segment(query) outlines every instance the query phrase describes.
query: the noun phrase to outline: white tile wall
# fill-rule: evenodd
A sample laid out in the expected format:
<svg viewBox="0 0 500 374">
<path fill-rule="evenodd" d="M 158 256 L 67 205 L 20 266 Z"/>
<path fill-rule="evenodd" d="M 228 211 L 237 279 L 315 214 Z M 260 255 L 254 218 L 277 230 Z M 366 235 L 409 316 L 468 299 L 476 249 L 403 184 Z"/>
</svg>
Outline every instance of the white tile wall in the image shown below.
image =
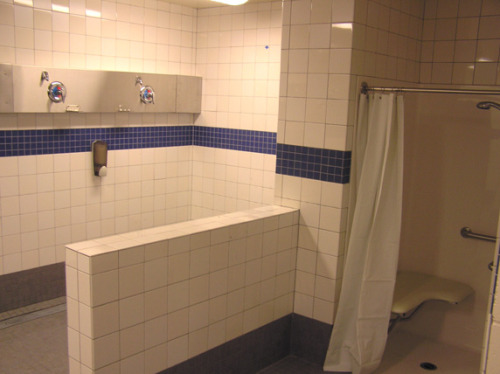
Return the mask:
<svg viewBox="0 0 500 374">
<path fill-rule="evenodd" d="M 499 85 L 498 71 L 500 42 L 497 27 L 500 10 L 496 0 L 475 1 L 453 0 L 442 2 L 435 0 L 389 3 L 378 0 L 357 0 L 355 12 L 355 25 L 353 39 L 354 57 L 353 72 L 364 77 L 381 78 L 402 82 L 465 85 Z"/>
<path fill-rule="evenodd" d="M 421 64 L 420 69 L 420 81 L 423 83 L 491 85 L 500 85 L 499 62 L 500 35 L 497 27 L 500 20 L 500 7 L 497 1 L 487 0 L 481 2 L 452 0 L 443 3 L 436 1 L 426 1 L 423 25 Z"/>
<path fill-rule="evenodd" d="M 264 154 L 202 147 L 193 147 L 192 218 L 206 217 L 211 215 L 242 210 L 264 205 L 272 204 L 274 200 L 274 187 L 276 156 Z"/>
<path fill-rule="evenodd" d="M 422 22 L 424 11 L 424 6 L 429 1 L 409 1 L 391 2 L 375 0 L 357 0 L 354 14 L 353 57 L 353 73 L 365 77 L 380 78 L 403 82 L 419 82 L 420 57 L 422 34 Z"/>
<path fill-rule="evenodd" d="M 233 7 L 222 7 L 202 9 L 198 10 L 197 25 L 197 41 L 196 74 L 204 77 L 202 112 L 195 124 L 199 125 L 276 132 L 277 126 L 281 31 L 281 2 L 266 2 Z"/>
<path fill-rule="evenodd" d="M 196 9 L 154 0 L 136 3 L 104 1 L 98 0 L 83 2 L 54 2 L 35 2 L 29 7 L 27 2 L 4 1 L 0 6 L 0 27 L 2 31 L 0 39 L 0 61 L 4 63 L 50 66 L 62 68 L 93 69 L 131 71 L 193 75 L 195 70 Z"/>
<path fill-rule="evenodd" d="M 278 142 L 308 147 L 344 150 L 349 150 L 352 130 L 352 119 L 348 117 L 350 100 L 351 64 L 353 29 L 353 2 L 347 1 L 298 0 L 283 2 L 283 30 L 281 66 L 280 103 L 278 130 Z M 275 185 L 276 202 L 288 206 L 300 208 L 300 218 L 294 312 L 328 323 L 333 323 L 335 305 L 338 300 L 343 256 L 348 186 L 277 174 Z"/>
<path fill-rule="evenodd" d="M 181 149 L 173 148 L 109 152 L 110 174 L 104 179 L 92 177 L 89 153 L 1 158 L 2 164 L 10 166 L 1 170 L 0 197 L 2 225 L 0 259 L 0 275 L 64 260 L 63 245 L 68 242 L 157 225 L 189 218 L 191 151 L 189 147 Z M 196 9 L 154 0 L 144 2 L 78 1 L 52 1 L 29 2 L 5 1 L 0 2 L 0 63 L 66 68 L 139 71 L 176 74 L 195 74 Z M 0 129 L 36 129 L 79 127 L 100 127 L 180 124 L 193 124 L 192 116 L 169 114 L 146 115 L 136 114 L 85 114 L 76 116 L 43 114 L 1 114 Z"/>
<path fill-rule="evenodd" d="M 280 3 L 263 3 L 241 7 L 236 12 L 229 7 L 198 11 L 191 8 L 156 0 L 136 3 L 103 1 L 35 1 L 31 6 L 18 2 L 6 1 L 0 2 L 0 63 L 68 68 L 137 71 L 177 74 L 202 74 L 204 78 L 204 112 L 198 119 L 198 124 L 269 131 L 276 131 L 281 19 Z M 156 150 L 110 152 L 110 165 L 115 165 L 109 177 L 96 184 L 91 174 L 87 155 L 26 156 L 4 159 L 6 165 L 16 165 L 17 174 L 8 168 L 2 169 L 1 192 L 2 230 L 0 257 L 0 274 L 36 267 L 62 260 L 62 245 L 68 242 L 191 218 L 190 204 L 194 206 L 194 218 L 272 203 L 273 195 L 275 156 L 219 150 L 205 151 L 217 154 L 217 160 L 206 165 L 198 158 L 192 161 L 190 147 L 185 147 L 180 151 L 174 149 Z M 0 129 L 15 129 L 193 124 L 193 117 L 173 114 L 95 114 L 72 116 L 65 114 L 0 114 Z M 198 171 L 208 168 L 217 174 L 191 176 L 193 161 Z M 41 159 L 52 168 L 35 168 Z M 210 33 L 210 46 L 201 41 Z M 206 92 L 211 86 L 218 93 L 214 96 Z M 196 52 L 199 60 L 195 70 Z M 200 183 L 200 176 L 207 179 Z"/>
<path fill-rule="evenodd" d="M 197 25 L 197 41 L 196 74 L 203 77 L 202 112 L 196 120 L 195 125 L 273 132 L 277 131 L 278 102 L 281 32 L 281 2 L 268 2 L 234 7 L 223 7 L 202 9 L 198 10 Z M 218 149 L 195 148 L 193 157 L 193 218 L 203 217 L 218 213 L 234 211 L 272 203 L 274 199 L 274 182 L 275 156 Z"/>
<path fill-rule="evenodd" d="M 105 178 L 94 177 L 90 152 L 82 153 L 11 157 L 0 158 L 0 196 L 1 232 L 0 273 L 4 274 L 59 262 L 64 260 L 64 245 L 70 242 L 87 239 L 190 219 L 192 147 L 170 147 L 162 148 L 110 151 L 108 155 L 108 174 Z M 79 119 L 79 123 L 106 126 L 143 123 L 162 125 L 190 122 L 191 115 L 128 115 L 88 114 Z M 4 129 L 29 128 L 22 126 L 26 123 L 32 124 L 34 128 L 55 128 L 60 120 L 73 121 L 68 115 L 1 115 L 0 120 Z"/>
<path fill-rule="evenodd" d="M 297 272 L 295 292 L 294 312 L 329 324 L 333 323 L 335 306 L 338 300 L 342 275 L 347 208 L 348 192 L 348 185 L 337 184 L 295 177 L 278 175 L 276 179 L 278 200 L 282 205 L 300 208 L 299 234 L 297 260 Z"/>
<path fill-rule="evenodd" d="M 67 251 L 67 280 L 69 352 L 71 373 L 99 373 L 119 366 L 128 373 L 154 373 L 160 371 L 288 314 L 292 312 L 295 260 L 298 229 L 298 212 L 293 209 L 269 206 L 262 208 L 106 238 L 69 245 Z M 114 247 L 124 247 L 117 251 Z"/>
</svg>

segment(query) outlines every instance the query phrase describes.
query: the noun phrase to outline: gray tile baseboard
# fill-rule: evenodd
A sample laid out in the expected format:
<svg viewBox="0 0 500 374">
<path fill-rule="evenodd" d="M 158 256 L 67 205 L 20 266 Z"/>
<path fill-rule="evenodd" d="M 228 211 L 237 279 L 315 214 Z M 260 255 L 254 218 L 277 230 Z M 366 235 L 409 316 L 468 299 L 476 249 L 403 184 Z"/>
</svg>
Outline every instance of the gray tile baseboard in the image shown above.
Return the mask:
<svg viewBox="0 0 500 374">
<path fill-rule="evenodd" d="M 238 374 L 253 374 L 286 357 L 291 354 L 318 365 L 322 366 L 328 345 L 332 326 L 309 318 L 294 314 L 291 314 L 206 352 L 202 354 L 161 372 L 159 374 L 227 374 L 231 373 Z"/>
<path fill-rule="evenodd" d="M 22 271 L 8 274 L 0 276 L 0 313 L 10 310 L 20 308 L 24 306 L 64 296 L 66 292 L 65 285 L 65 263 L 58 263 Z"/>
<path fill-rule="evenodd" d="M 323 365 L 328 347 L 333 326 L 313 319 L 296 314 L 292 314 L 292 325 L 290 346 L 291 354 L 304 359 L 309 362 L 320 365 Z"/>
<path fill-rule="evenodd" d="M 227 374 L 231 373 L 246 374 L 253 374 L 279 360 L 287 356 L 290 348 L 291 314 L 257 329 L 177 365 L 161 372 L 158 374 L 190 374 L 194 373 L 201 374 Z"/>
</svg>

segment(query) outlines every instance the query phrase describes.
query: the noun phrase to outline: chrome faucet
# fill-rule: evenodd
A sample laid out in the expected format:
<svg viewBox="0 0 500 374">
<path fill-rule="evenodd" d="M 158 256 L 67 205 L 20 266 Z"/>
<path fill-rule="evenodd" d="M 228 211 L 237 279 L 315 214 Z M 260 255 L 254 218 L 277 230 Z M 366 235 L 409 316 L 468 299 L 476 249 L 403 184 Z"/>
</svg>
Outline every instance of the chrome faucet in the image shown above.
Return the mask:
<svg viewBox="0 0 500 374">
<path fill-rule="evenodd" d="M 154 104 L 154 95 L 155 97 L 154 89 L 150 86 L 145 86 L 143 82 L 141 77 L 137 76 L 139 77 L 136 77 L 136 86 L 138 83 L 141 87 L 140 92 L 140 97 L 141 101 L 145 104 Z"/>
</svg>

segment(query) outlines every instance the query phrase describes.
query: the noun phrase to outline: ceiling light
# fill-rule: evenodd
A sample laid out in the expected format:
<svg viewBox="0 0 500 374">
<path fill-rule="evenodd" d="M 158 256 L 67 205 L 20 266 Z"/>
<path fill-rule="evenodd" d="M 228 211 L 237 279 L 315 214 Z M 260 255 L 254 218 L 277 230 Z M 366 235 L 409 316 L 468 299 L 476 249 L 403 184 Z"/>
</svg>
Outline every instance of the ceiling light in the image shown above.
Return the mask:
<svg viewBox="0 0 500 374">
<path fill-rule="evenodd" d="M 28 6 L 33 7 L 33 0 L 14 0 L 14 4 L 16 4 Z"/>
<path fill-rule="evenodd" d="M 228 5 L 236 6 L 237 5 L 241 5 L 247 2 L 249 0 L 210 0 L 212 1 L 225 4 Z"/>
<path fill-rule="evenodd" d="M 99 18 L 101 17 L 101 13 L 102 12 L 89 9 L 86 9 L 86 15 L 90 17 L 94 17 Z"/>
<path fill-rule="evenodd" d="M 332 23 L 332 27 L 343 29 L 353 30 L 352 29 L 352 23 Z"/>
<path fill-rule="evenodd" d="M 52 10 L 56 12 L 69 13 L 69 7 L 67 6 L 60 5 L 56 4 L 52 4 Z"/>
</svg>

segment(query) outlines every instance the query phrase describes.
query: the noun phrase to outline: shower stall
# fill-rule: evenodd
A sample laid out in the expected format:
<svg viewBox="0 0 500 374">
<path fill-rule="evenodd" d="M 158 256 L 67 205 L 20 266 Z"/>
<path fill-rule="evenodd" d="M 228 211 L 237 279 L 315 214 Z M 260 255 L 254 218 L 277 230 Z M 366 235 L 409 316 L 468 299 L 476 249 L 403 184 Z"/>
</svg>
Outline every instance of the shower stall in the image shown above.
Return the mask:
<svg viewBox="0 0 500 374">
<path fill-rule="evenodd" d="M 474 290 L 474 295 L 455 305 L 437 301 L 427 301 L 411 319 L 399 324 L 396 330 L 400 333 L 407 333 L 475 353 L 467 356 L 466 364 L 472 373 L 478 371 L 485 333 L 485 320 L 489 312 L 492 262 L 495 258 L 495 243 L 500 204 L 500 112 L 498 108 L 498 96 L 466 95 L 447 93 L 411 93 L 405 101 L 405 148 L 403 205 L 399 270 L 414 271 L 457 281 L 470 285 Z M 480 240 L 476 237 L 463 237 L 460 232 L 465 226 L 475 233 L 485 234 L 479 238 L 492 240 Z M 423 362 L 427 357 L 419 357 Z"/>
<path fill-rule="evenodd" d="M 498 170 L 500 114 L 495 98 L 500 91 L 490 90 L 420 87 L 408 88 L 372 87 L 362 83 L 356 133 L 352 182 L 356 201 L 350 231 L 342 290 L 336 319 L 324 368 L 333 371 L 371 372 L 377 367 L 385 345 L 386 322 L 392 309 L 390 334 L 384 358 L 376 373 L 389 374 L 419 370 L 414 361 L 420 362 L 420 368 L 431 370 L 439 368 L 447 372 L 473 373 L 484 367 L 487 359 L 492 280 L 496 280 L 496 254 L 495 247 L 499 208 L 497 188 L 499 175 Z M 380 174 L 370 162 L 379 156 L 370 149 L 385 149 L 385 167 Z M 371 174 L 382 175 L 381 181 L 375 179 L 369 184 L 377 187 L 376 192 L 364 187 Z M 386 215 L 384 209 L 401 201 L 403 205 Z M 393 165 L 393 158 L 405 166 L 398 173 Z M 385 126 L 384 137 L 377 137 L 377 128 Z M 404 141 L 404 154 L 398 155 L 397 148 Z M 403 193 L 398 193 L 394 186 L 401 181 Z M 402 139 L 393 134 L 394 122 L 402 129 L 395 131 Z M 393 300 L 386 298 L 393 294 L 394 278 L 396 282 Z M 394 91 L 399 95 L 396 109 Z M 403 94 L 405 102 L 403 134 Z M 391 235 L 396 229 L 398 234 L 393 240 Z M 485 354 L 481 366 L 481 351 Z M 394 241 L 396 248 L 390 249 Z M 383 200 L 389 194 L 390 200 Z"/>
</svg>

